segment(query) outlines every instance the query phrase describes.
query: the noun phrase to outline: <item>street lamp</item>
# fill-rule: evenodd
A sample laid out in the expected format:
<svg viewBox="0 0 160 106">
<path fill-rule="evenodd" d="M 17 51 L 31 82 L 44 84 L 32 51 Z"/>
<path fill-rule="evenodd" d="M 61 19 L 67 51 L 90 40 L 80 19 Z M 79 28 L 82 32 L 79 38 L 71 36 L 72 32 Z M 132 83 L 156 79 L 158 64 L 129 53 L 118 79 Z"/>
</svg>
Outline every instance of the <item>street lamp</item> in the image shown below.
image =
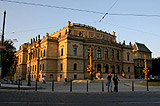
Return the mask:
<svg viewBox="0 0 160 106">
<path fill-rule="evenodd" d="M 92 50 L 91 45 L 89 49 L 90 51 L 90 55 L 89 53 L 90 59 L 90 65 L 88 65 L 87 70 L 89 73 L 89 79 L 92 80 L 93 80 L 93 71 L 96 69 L 93 67 L 92 60 Z"/>
</svg>

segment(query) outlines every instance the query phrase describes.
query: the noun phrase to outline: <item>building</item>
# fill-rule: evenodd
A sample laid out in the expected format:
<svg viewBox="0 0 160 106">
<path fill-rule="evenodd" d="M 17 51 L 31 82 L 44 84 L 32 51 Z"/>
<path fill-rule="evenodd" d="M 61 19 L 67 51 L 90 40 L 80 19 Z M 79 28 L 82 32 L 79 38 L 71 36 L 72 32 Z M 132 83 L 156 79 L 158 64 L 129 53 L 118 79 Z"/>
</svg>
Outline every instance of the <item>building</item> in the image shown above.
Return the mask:
<svg viewBox="0 0 160 106">
<path fill-rule="evenodd" d="M 144 44 L 135 42 L 135 44 L 133 46 L 133 50 L 134 60 L 134 64 L 135 78 L 144 78 L 144 75 L 143 70 L 145 66 L 144 59 L 144 55 L 146 55 L 147 65 L 147 67 L 151 73 L 152 69 L 152 53 Z"/>
<path fill-rule="evenodd" d="M 42 77 L 45 77 L 47 81 L 55 80 L 58 81 L 64 81 L 65 79 L 69 80 L 74 79 L 86 79 L 89 77 L 89 73 L 87 71 L 87 67 L 89 63 L 89 47 L 91 46 L 93 54 L 93 65 L 95 68 L 94 76 L 97 73 L 101 73 L 102 77 L 106 77 L 107 74 L 110 70 L 113 73 L 117 73 L 121 76 L 123 72 L 124 77 L 129 78 L 135 78 L 134 71 L 134 61 L 133 48 L 131 43 L 128 45 L 125 44 L 125 40 L 121 45 L 121 42 L 117 43 L 116 38 L 115 31 L 111 34 L 103 31 L 102 30 L 98 30 L 94 27 L 88 25 L 72 23 L 68 20 L 67 26 L 60 30 L 54 33 L 49 35 L 48 32 L 41 40 L 39 36 L 30 40 L 32 42 L 23 44 L 20 49 L 15 55 L 18 57 L 20 63 L 19 66 L 24 66 L 25 68 L 17 68 L 23 75 L 27 75 L 25 77 L 26 81 L 31 74 L 31 78 L 34 82 L 37 79 L 42 82 Z"/>
</svg>

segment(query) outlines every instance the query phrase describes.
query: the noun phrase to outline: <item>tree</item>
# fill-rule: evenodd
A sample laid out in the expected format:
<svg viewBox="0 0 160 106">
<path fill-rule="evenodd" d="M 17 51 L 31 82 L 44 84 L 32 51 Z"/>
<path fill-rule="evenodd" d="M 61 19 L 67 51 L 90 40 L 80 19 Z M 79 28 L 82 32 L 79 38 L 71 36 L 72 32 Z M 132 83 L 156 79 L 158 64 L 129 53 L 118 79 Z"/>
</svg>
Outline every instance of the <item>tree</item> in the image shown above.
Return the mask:
<svg viewBox="0 0 160 106">
<path fill-rule="evenodd" d="M 2 78 L 6 76 L 7 74 L 11 73 L 12 69 L 11 70 L 12 65 L 14 62 L 15 58 L 14 54 L 16 50 L 16 47 L 15 49 L 13 41 L 9 39 L 10 40 L 5 40 L 3 44 L 4 44 L 5 48 L 5 50 L 3 51 L 2 66 Z"/>
<path fill-rule="evenodd" d="M 160 57 L 156 58 L 153 58 L 152 61 L 152 75 L 156 76 L 159 75 L 160 75 L 160 69 L 159 71 L 160 67 Z"/>
</svg>

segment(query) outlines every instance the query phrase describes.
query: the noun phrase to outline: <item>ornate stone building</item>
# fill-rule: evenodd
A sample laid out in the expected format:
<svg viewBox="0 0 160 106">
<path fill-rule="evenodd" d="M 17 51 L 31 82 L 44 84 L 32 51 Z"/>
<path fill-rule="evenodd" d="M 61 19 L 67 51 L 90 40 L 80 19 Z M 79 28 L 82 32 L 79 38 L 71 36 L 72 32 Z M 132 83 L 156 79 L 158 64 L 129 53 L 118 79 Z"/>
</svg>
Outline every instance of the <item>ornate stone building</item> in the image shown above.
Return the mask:
<svg viewBox="0 0 160 106">
<path fill-rule="evenodd" d="M 144 44 L 135 42 L 135 44 L 133 46 L 134 62 L 134 68 L 135 74 L 135 78 L 144 78 L 144 75 L 143 70 L 145 66 L 144 61 L 144 55 L 146 55 L 147 65 L 147 67 L 150 71 L 151 73 L 152 69 L 152 53 Z"/>
<path fill-rule="evenodd" d="M 121 76 L 123 72 L 126 78 L 135 78 L 134 72 L 133 49 L 131 43 L 127 46 L 124 41 L 123 44 L 117 43 L 116 38 L 115 31 L 111 34 L 100 30 L 98 30 L 94 27 L 88 25 L 72 23 L 68 21 L 67 26 L 60 30 L 54 33 L 49 35 L 48 32 L 41 40 L 39 35 L 38 38 L 31 39 L 31 43 L 26 43 L 22 45 L 20 50 L 15 54 L 18 58 L 20 62 L 21 59 L 20 65 L 24 66 L 24 68 L 20 67 L 19 69 L 17 66 L 17 71 L 21 71 L 25 77 L 27 81 L 29 73 L 33 82 L 37 79 L 42 82 L 42 77 L 45 76 L 47 81 L 51 80 L 64 81 L 64 79 L 70 80 L 73 79 L 86 79 L 90 76 L 87 71 L 87 67 L 89 63 L 89 47 L 91 46 L 93 54 L 93 65 L 95 68 L 95 74 L 99 72 L 105 78 L 108 72 L 112 70 L 112 73 L 117 73 Z"/>
</svg>

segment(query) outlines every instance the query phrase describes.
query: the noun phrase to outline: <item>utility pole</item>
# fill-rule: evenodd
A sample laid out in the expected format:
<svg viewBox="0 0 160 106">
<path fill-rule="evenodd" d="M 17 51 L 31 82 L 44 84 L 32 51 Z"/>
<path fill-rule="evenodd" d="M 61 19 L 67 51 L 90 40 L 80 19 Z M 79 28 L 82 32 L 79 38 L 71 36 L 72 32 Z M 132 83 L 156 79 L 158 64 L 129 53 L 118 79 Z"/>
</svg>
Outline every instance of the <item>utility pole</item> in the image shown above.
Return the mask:
<svg viewBox="0 0 160 106">
<path fill-rule="evenodd" d="M 1 49 L 0 53 L 1 51 L 0 58 L 0 88 L 1 86 L 1 82 L 2 68 L 2 63 L 3 57 L 3 53 L 4 45 L 3 47 L 4 37 L 4 33 L 5 25 L 6 11 L 4 11 L 3 25 L 2 31 L 1 42 Z"/>
</svg>

